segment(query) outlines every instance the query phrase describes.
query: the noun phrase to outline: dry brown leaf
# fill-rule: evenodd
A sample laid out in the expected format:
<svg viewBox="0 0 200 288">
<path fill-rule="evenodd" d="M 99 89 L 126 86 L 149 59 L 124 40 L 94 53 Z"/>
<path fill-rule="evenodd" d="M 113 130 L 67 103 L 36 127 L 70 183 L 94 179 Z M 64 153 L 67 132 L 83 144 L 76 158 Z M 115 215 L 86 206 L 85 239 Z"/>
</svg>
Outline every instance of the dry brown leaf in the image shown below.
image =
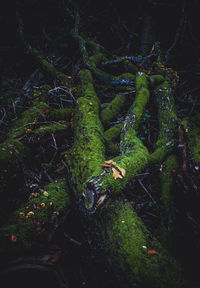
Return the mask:
<svg viewBox="0 0 200 288">
<path fill-rule="evenodd" d="M 107 164 L 100 164 L 101 167 L 111 167 L 111 165 Z"/>
<path fill-rule="evenodd" d="M 110 160 L 105 161 L 106 163 L 116 165 L 116 161 L 115 163 L 112 159 Z"/>
</svg>

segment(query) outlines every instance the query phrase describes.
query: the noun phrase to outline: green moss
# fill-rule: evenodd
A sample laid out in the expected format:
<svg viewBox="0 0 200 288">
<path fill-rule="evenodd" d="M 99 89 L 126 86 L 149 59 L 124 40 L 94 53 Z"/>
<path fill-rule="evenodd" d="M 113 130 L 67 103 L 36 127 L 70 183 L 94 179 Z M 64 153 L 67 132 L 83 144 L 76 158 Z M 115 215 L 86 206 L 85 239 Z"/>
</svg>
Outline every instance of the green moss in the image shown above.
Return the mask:
<svg viewBox="0 0 200 288">
<path fill-rule="evenodd" d="M 19 163 L 18 159 L 16 158 L 16 154 L 20 155 L 21 160 L 22 159 L 25 159 L 28 153 L 28 148 L 26 148 L 26 146 L 16 139 L 9 138 L 4 141 L 4 142 L 0 144 L 0 160 L 2 164 L 2 161 L 7 161 L 11 163 Z"/>
<path fill-rule="evenodd" d="M 121 132 L 121 137 L 120 148 L 121 156 L 117 163 L 118 167 L 125 169 L 126 173 L 124 177 L 120 178 L 114 179 L 113 174 L 111 169 L 106 169 L 103 174 L 102 172 L 97 175 L 96 171 L 88 181 L 87 183 L 87 187 L 93 185 L 98 192 L 98 197 L 105 193 L 109 192 L 109 194 L 116 194 L 122 192 L 128 182 L 135 176 L 145 168 L 148 163 L 149 159 L 149 154 L 147 148 L 143 144 L 139 138 L 137 137 L 135 128 L 137 128 L 145 106 L 148 100 L 149 96 L 149 92 L 147 88 L 147 80 L 145 75 L 146 74 L 142 73 L 136 76 L 136 83 L 137 93 L 136 98 L 133 105 L 129 111 L 127 116 L 124 122 L 123 128 Z M 90 189 L 87 189 L 85 195 L 86 201 L 88 204 L 88 199 L 90 199 Z"/>
<path fill-rule="evenodd" d="M 181 274 L 181 270 L 178 264 L 162 247 L 158 241 L 154 238 L 146 228 L 143 223 L 128 203 L 122 203 L 115 201 L 108 201 L 103 210 L 99 212 L 98 218 L 101 234 L 103 244 L 104 243 L 108 261 L 109 261 L 112 266 L 114 261 L 118 275 L 126 275 L 126 279 L 122 278 L 123 284 L 127 284 L 127 287 L 134 287 L 171 288 L 183 287 L 183 283 Z M 155 250 L 156 254 L 152 255 L 147 252 L 150 250 Z"/>
<path fill-rule="evenodd" d="M 76 183 L 76 187 L 74 186 L 74 191 L 77 199 L 80 199 L 84 190 L 84 184 L 87 179 L 94 171 L 98 170 L 97 174 L 101 171 L 100 164 L 103 163 L 105 150 L 104 143 L 103 127 L 99 118 L 99 109 L 100 103 L 95 91 L 93 83 L 93 79 L 90 70 L 81 70 L 79 75 L 81 82 L 81 96 L 79 99 L 74 118 L 74 143 L 73 147 L 70 152 L 66 153 L 66 156 L 72 176 L 70 177 L 70 181 L 73 185 Z"/>
<path fill-rule="evenodd" d="M 160 84 L 164 81 L 164 77 L 161 75 L 152 75 L 148 77 L 149 83 L 151 87 L 155 87 L 155 86 Z"/>
<path fill-rule="evenodd" d="M 75 109 L 73 108 L 63 108 L 59 109 L 51 109 L 48 117 L 49 120 L 69 120 L 72 116 L 73 112 L 74 114 Z"/>
<path fill-rule="evenodd" d="M 28 47 L 29 52 L 34 56 L 44 71 L 51 77 L 56 78 L 60 80 L 69 87 L 71 86 L 70 82 L 67 78 L 66 75 L 59 71 L 51 64 L 47 61 L 45 56 L 39 51 L 37 49 L 33 48 L 29 45 Z"/>
<path fill-rule="evenodd" d="M 162 228 L 162 241 L 164 245 L 170 249 L 174 248 L 173 247 L 176 235 L 176 222 L 177 210 L 175 202 L 175 194 L 174 196 L 175 188 L 175 179 L 173 176 L 173 171 L 177 169 L 178 165 L 177 159 L 175 155 L 170 155 L 163 164 L 163 169 L 160 174 L 161 182 L 161 192 L 162 197 L 161 197 L 164 209 L 165 218 L 167 221 L 167 228 L 165 227 Z"/>
<path fill-rule="evenodd" d="M 122 154 L 116 162 L 119 167 L 125 169 L 125 176 L 121 178 L 114 179 L 112 170 L 105 168 L 103 174 L 100 170 L 101 173 L 97 174 L 97 170 L 88 180 L 87 187 L 94 185 L 98 191 L 98 197 L 105 193 L 109 191 L 109 195 L 113 194 L 114 195 L 122 192 L 128 182 L 132 179 L 145 168 L 148 163 L 149 158 L 149 154 L 147 148 L 143 144 L 137 137 L 134 129 L 129 129 L 129 131 L 125 134 L 124 139 L 121 140 L 120 147 Z M 87 200 L 89 196 L 87 193 L 91 191 L 87 190 L 85 196 Z"/>
<path fill-rule="evenodd" d="M 121 123 L 118 124 L 112 127 L 105 131 L 104 136 L 106 148 L 106 154 L 113 157 L 114 156 L 120 153 L 119 148 L 112 142 L 118 139 L 120 135 L 121 130 L 123 126 L 123 124 Z"/>
<path fill-rule="evenodd" d="M 130 62 L 132 61 L 127 60 L 122 63 L 124 64 L 122 64 L 125 69 L 126 70 L 131 73 L 136 74 L 138 71 L 138 67 L 134 64 Z"/>
<path fill-rule="evenodd" d="M 118 138 L 123 127 L 123 124 L 121 123 L 118 124 L 108 129 L 104 132 L 104 136 L 107 142 L 108 141 L 113 141 L 117 139 Z"/>
<path fill-rule="evenodd" d="M 187 139 L 188 147 L 193 159 L 195 163 L 200 165 L 200 127 L 196 126 L 195 124 L 191 123 L 186 119 L 183 119 L 181 123 L 184 128 Z"/>
<path fill-rule="evenodd" d="M 63 124 L 59 123 L 51 124 L 51 123 L 48 125 L 42 126 L 39 128 L 34 130 L 33 133 L 33 134 L 38 135 L 43 135 L 52 133 L 56 133 L 56 132 L 64 130 L 68 128 L 69 128 L 69 123 L 65 123 Z"/>
<path fill-rule="evenodd" d="M 50 107 L 45 103 L 37 103 L 32 107 L 22 113 L 18 119 L 12 124 L 9 130 L 9 137 L 15 138 L 20 136 L 26 133 L 27 129 L 31 129 L 33 125 L 37 123 L 38 119 L 46 119 L 45 110 Z"/>
<path fill-rule="evenodd" d="M 145 107 L 149 100 L 149 95 L 148 84 L 147 79 L 145 74 L 141 72 L 140 71 L 136 77 L 136 96 L 133 104 L 129 110 L 128 114 L 125 121 L 124 128 L 123 130 L 126 130 L 131 124 L 137 132 L 139 126 L 142 115 Z"/>
<path fill-rule="evenodd" d="M 59 181 L 56 183 L 51 183 L 45 186 L 44 189 L 39 192 L 38 195 L 33 193 L 31 195 L 31 199 L 25 203 L 23 207 L 15 212 L 10 219 L 8 223 L 4 226 L 0 228 L 0 240 L 5 249 L 7 248 L 16 250 L 21 249 L 26 249 L 38 244 L 38 239 L 43 242 L 39 243 L 44 245 L 46 240 L 45 235 L 48 236 L 48 229 L 52 229 L 53 226 L 59 223 L 60 219 L 66 214 L 69 208 L 70 202 L 68 192 L 68 188 L 65 181 Z M 10 241 L 10 235 L 17 237 L 15 244 Z"/>
<path fill-rule="evenodd" d="M 117 94 L 114 99 L 110 102 L 106 108 L 101 111 L 101 118 L 102 122 L 104 125 L 108 125 L 111 121 L 115 120 L 120 112 L 123 108 L 125 104 L 126 98 L 126 96 L 122 94 Z"/>
<path fill-rule="evenodd" d="M 177 159 L 175 155 L 170 155 L 163 164 L 165 166 L 164 167 L 161 173 L 160 172 L 161 181 L 162 201 L 165 207 L 165 209 L 169 217 L 172 213 L 171 209 L 174 210 L 174 203 L 173 199 L 174 199 L 173 189 L 174 183 L 173 174 L 172 170 L 177 169 L 178 165 Z"/>
</svg>

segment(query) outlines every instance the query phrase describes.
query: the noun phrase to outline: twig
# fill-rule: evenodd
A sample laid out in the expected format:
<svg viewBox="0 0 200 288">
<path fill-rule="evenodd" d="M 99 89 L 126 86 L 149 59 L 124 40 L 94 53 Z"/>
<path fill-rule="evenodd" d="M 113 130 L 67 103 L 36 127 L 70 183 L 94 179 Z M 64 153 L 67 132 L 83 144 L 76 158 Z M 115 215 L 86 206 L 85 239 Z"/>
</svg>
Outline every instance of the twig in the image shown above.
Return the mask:
<svg viewBox="0 0 200 288">
<path fill-rule="evenodd" d="M 175 38 L 172 44 L 167 51 L 165 55 L 165 66 L 168 62 L 170 57 L 171 52 L 173 51 L 177 44 L 181 34 L 181 32 L 186 20 L 186 16 L 184 14 L 185 7 L 186 3 L 186 1 L 183 1 L 181 12 L 182 15 L 181 15 L 177 31 L 175 37 Z"/>
<path fill-rule="evenodd" d="M 41 165 L 43 169 L 44 173 L 45 174 L 49 181 L 49 182 L 53 183 L 51 182 L 55 182 L 54 181 L 48 173 L 46 168 L 43 163 Z"/>
<path fill-rule="evenodd" d="M 4 107 L 1 109 L 3 111 L 3 115 L 0 121 L 0 125 L 4 123 L 4 119 L 6 115 L 6 111 Z"/>
<path fill-rule="evenodd" d="M 70 89 L 65 86 L 58 86 L 60 87 L 56 87 L 50 90 L 49 89 L 49 93 L 50 93 L 55 96 L 56 95 L 52 92 L 60 90 L 70 95 L 71 97 L 74 101 L 74 102 L 78 103 L 78 102 L 73 95 Z M 67 100 L 62 100 L 65 101 Z"/>
<path fill-rule="evenodd" d="M 75 240 L 69 236 L 69 235 L 64 232 L 64 236 L 69 240 L 79 246 L 83 245 L 81 244 L 83 243 L 78 242 L 80 241 Z"/>
<path fill-rule="evenodd" d="M 139 183 L 143 189 L 151 199 L 155 205 L 156 204 L 157 204 L 155 200 L 154 200 L 152 196 L 143 184 L 141 180 L 139 178 L 138 181 Z"/>
<path fill-rule="evenodd" d="M 59 150 L 58 149 L 55 137 L 53 133 L 51 134 L 52 136 L 55 150 Z"/>
</svg>

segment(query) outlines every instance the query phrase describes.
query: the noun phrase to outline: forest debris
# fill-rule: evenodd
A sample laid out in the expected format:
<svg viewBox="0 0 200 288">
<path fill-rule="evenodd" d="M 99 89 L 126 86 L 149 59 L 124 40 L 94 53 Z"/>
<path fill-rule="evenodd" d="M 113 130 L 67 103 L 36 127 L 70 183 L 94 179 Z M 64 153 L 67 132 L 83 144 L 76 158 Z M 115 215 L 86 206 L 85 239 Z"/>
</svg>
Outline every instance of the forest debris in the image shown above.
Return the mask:
<svg viewBox="0 0 200 288">
<path fill-rule="evenodd" d="M 104 162 L 107 164 L 102 164 L 99 166 L 103 167 L 107 167 L 112 169 L 114 179 L 116 180 L 118 178 L 122 179 L 125 175 L 126 173 L 125 169 L 118 166 L 116 162 L 111 159 L 112 160 L 108 160 Z"/>
</svg>

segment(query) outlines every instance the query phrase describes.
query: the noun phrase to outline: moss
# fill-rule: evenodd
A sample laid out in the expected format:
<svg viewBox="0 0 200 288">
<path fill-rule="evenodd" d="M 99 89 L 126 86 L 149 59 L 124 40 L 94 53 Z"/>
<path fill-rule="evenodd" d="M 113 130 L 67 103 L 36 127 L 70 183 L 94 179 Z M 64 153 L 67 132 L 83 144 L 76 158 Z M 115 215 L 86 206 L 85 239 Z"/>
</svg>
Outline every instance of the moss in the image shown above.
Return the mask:
<svg viewBox="0 0 200 288">
<path fill-rule="evenodd" d="M 51 64 L 47 61 L 45 56 L 38 50 L 34 48 L 32 48 L 29 44 L 27 47 L 30 54 L 35 57 L 38 62 L 44 71 L 51 77 L 56 78 L 60 80 L 69 87 L 71 86 L 71 84 L 69 80 L 67 79 L 66 75 L 59 71 Z"/>
<path fill-rule="evenodd" d="M 175 200 L 175 177 L 173 177 L 173 171 L 177 170 L 178 164 L 177 159 L 175 155 L 174 154 L 169 156 L 163 164 L 163 170 L 162 170 L 160 175 L 161 181 L 161 197 L 163 205 L 164 210 L 165 226 L 162 227 L 162 241 L 163 245 L 167 247 L 168 249 L 172 249 L 174 245 L 174 243 L 176 236 L 177 214 L 177 210 Z"/>
<path fill-rule="evenodd" d="M 187 139 L 188 147 L 193 159 L 196 164 L 200 165 L 200 128 L 194 124 L 189 122 L 187 119 L 183 119 L 181 123 L 184 128 Z"/>
<path fill-rule="evenodd" d="M 33 125 L 37 123 L 38 119 L 42 119 L 40 118 L 46 119 L 45 110 L 50 107 L 45 103 L 41 103 L 43 102 L 35 104 L 33 107 L 32 107 L 22 113 L 18 119 L 12 124 L 9 130 L 9 137 L 15 138 L 20 136 L 26 133 L 27 131 L 27 129 L 31 129 Z"/>
<path fill-rule="evenodd" d="M 153 163 L 157 162 L 158 163 L 162 162 L 164 157 L 169 153 L 171 153 L 173 150 L 177 141 L 176 137 L 176 133 L 178 125 L 176 111 L 175 107 L 173 91 L 168 82 L 166 81 L 165 81 L 155 89 L 155 96 L 157 97 L 159 114 L 158 116 L 159 120 L 159 133 L 158 138 L 156 143 L 156 147 L 155 151 L 151 154 L 151 159 L 149 160 Z"/>
<path fill-rule="evenodd" d="M 6 161 L 10 163 L 19 163 L 18 159 L 17 159 L 16 155 L 20 155 L 20 159 L 25 159 L 28 153 L 28 148 L 18 140 L 10 138 L 9 138 L 4 141 L 4 142 L 0 144 L 0 163 L 2 163 L 2 161 Z"/>
<path fill-rule="evenodd" d="M 87 183 L 87 189 L 85 195 L 85 203 L 88 203 L 90 198 L 91 192 L 91 186 L 98 195 L 98 199 L 103 193 L 116 194 L 122 192 L 123 189 L 130 180 L 145 168 L 148 163 L 149 159 L 149 154 L 147 148 L 143 144 L 139 138 L 137 137 L 135 128 L 137 128 L 145 106 L 148 100 L 149 96 L 149 92 L 147 88 L 147 80 L 145 75 L 146 74 L 142 73 L 136 76 L 136 85 L 137 91 L 136 98 L 133 105 L 129 111 L 127 116 L 124 122 L 123 128 L 121 132 L 121 137 L 120 148 L 121 156 L 119 161 L 117 161 L 117 165 L 121 168 L 125 169 L 126 173 L 122 179 L 120 178 L 114 179 L 111 169 L 106 169 L 103 174 L 102 171 L 99 175 L 95 172 Z M 95 202 L 94 202 L 87 206 L 92 208 L 92 205 L 95 210 Z"/>
<path fill-rule="evenodd" d="M 90 70 L 81 70 L 79 75 L 81 82 L 81 98 L 80 96 L 74 117 L 74 143 L 73 147 L 69 153 L 66 153 L 66 159 L 67 159 L 71 174 L 70 181 L 72 184 L 76 183 L 76 188 L 74 185 L 74 190 L 76 199 L 80 200 L 81 197 L 84 190 L 84 184 L 87 179 L 94 171 L 98 170 L 98 174 L 101 170 L 100 165 L 104 160 L 104 155 L 105 151 L 104 142 L 103 128 L 101 122 L 99 118 L 99 107 L 100 103 L 95 91 L 93 83 L 93 79 Z"/>
<path fill-rule="evenodd" d="M 73 108 L 62 108 L 60 109 L 51 109 L 48 117 L 49 120 L 57 120 L 55 121 L 62 120 L 69 120 L 72 116 L 73 112 L 74 114 L 75 109 Z"/>
<path fill-rule="evenodd" d="M 118 138 L 122 129 L 123 125 L 124 124 L 120 123 L 108 129 L 104 132 L 104 136 L 107 141 L 113 141 Z"/>
<path fill-rule="evenodd" d="M 81 36 L 74 32 L 73 35 L 79 42 L 82 55 L 84 63 L 90 70 L 99 80 L 105 82 L 103 83 L 115 86 L 122 86 L 120 85 L 127 86 L 132 86 L 133 84 L 133 80 L 135 76 L 130 73 L 126 73 L 119 76 L 114 76 L 101 70 L 97 66 L 101 61 L 105 61 L 107 60 L 105 56 L 101 53 L 99 45 L 98 45 L 94 42 L 90 40 L 89 41 Z M 86 45 L 88 44 L 89 42 L 89 45 L 93 47 L 93 55 L 89 57 Z"/>
<path fill-rule="evenodd" d="M 38 238 L 42 242 L 38 245 L 45 245 L 45 241 L 47 241 L 48 233 L 50 228 L 59 223 L 60 219 L 66 214 L 69 208 L 70 202 L 68 192 L 68 188 L 65 182 L 61 180 L 56 183 L 51 183 L 45 186 L 43 191 L 41 189 L 39 193 L 32 193 L 29 201 L 25 203 L 23 207 L 15 212 L 10 219 L 8 223 L 4 226 L 0 228 L 0 240 L 2 244 L 4 249 L 14 249 L 14 250 L 31 248 L 33 246 L 38 244 Z M 10 235 L 14 235 L 16 238 L 16 242 L 12 243 L 10 240 Z"/>
<path fill-rule="evenodd" d="M 159 85 L 164 81 L 164 77 L 161 75 L 152 75 L 148 77 L 149 83 L 151 87 L 156 87 L 154 86 Z"/>
<path fill-rule="evenodd" d="M 144 109 L 146 105 L 149 100 L 149 95 L 148 84 L 146 76 L 144 73 L 140 72 L 136 77 L 136 96 L 133 104 L 129 110 L 128 114 L 126 117 L 126 118 L 123 130 L 126 130 L 131 124 L 137 132 L 140 122 Z"/>
<path fill-rule="evenodd" d="M 128 60 L 127 60 L 123 63 L 123 67 L 126 68 L 124 69 L 131 73 L 136 74 L 138 71 L 138 67 L 134 64 L 132 63 Z"/>
<path fill-rule="evenodd" d="M 112 127 L 105 131 L 104 136 L 106 148 L 106 154 L 112 156 L 119 154 L 119 147 L 118 147 L 112 142 L 118 139 L 120 135 L 121 130 L 123 126 L 123 124 L 121 123 L 118 124 Z"/>
<path fill-rule="evenodd" d="M 123 108 L 126 100 L 126 96 L 122 94 L 117 94 L 114 99 L 110 102 L 106 108 L 101 111 L 101 118 L 103 125 L 108 125 L 111 121 L 115 120 L 120 112 Z"/>
<path fill-rule="evenodd" d="M 134 129 L 129 129 L 124 138 L 120 144 L 120 148 L 123 152 L 116 162 L 119 167 L 125 169 L 125 176 L 121 178 L 114 179 L 112 169 L 110 168 L 105 168 L 103 172 L 96 170 L 88 180 L 87 183 L 87 188 L 84 196 L 86 205 L 88 205 L 84 208 L 92 210 L 90 211 L 96 210 L 96 204 L 102 195 L 115 195 L 121 193 L 126 186 L 128 182 L 132 179 L 145 168 L 148 163 L 149 158 L 149 154 L 147 148 L 143 144 L 137 137 Z M 95 194 L 96 200 L 90 197 L 91 195 L 91 189 Z M 103 162 L 99 163 L 103 165 Z M 89 203 L 91 199 L 91 203 Z"/>
<path fill-rule="evenodd" d="M 174 183 L 173 174 L 172 170 L 177 169 L 178 165 L 177 159 L 175 155 L 170 155 L 163 164 L 164 166 L 164 167 L 160 175 L 161 177 L 161 185 L 162 197 L 162 201 L 165 207 L 165 209 L 168 215 L 172 214 L 171 211 L 172 213 L 171 209 L 174 210 L 174 206 L 173 199 L 174 198 L 173 191 L 172 192 Z"/>
<path fill-rule="evenodd" d="M 134 287 L 171 288 L 183 287 L 183 282 L 181 274 L 181 270 L 175 259 L 168 255 L 166 251 L 162 247 L 158 240 L 154 238 L 146 228 L 143 223 L 132 208 L 130 204 L 116 201 L 108 201 L 107 203 L 97 216 L 100 233 L 101 239 L 104 244 L 105 250 L 109 262 L 112 267 L 114 266 L 118 273 L 118 277 L 125 274 L 126 278 L 120 277 L 123 284 L 127 284 L 127 287 Z M 157 254 L 153 255 L 149 254 L 148 251 L 154 249 Z"/>
<path fill-rule="evenodd" d="M 33 134 L 38 135 L 43 135 L 52 133 L 56 133 L 56 132 L 64 130 L 68 128 L 69 128 L 69 123 L 62 123 L 64 124 L 59 123 L 51 124 L 51 123 L 48 125 L 42 126 L 39 128 L 34 130 L 33 133 Z"/>
</svg>

